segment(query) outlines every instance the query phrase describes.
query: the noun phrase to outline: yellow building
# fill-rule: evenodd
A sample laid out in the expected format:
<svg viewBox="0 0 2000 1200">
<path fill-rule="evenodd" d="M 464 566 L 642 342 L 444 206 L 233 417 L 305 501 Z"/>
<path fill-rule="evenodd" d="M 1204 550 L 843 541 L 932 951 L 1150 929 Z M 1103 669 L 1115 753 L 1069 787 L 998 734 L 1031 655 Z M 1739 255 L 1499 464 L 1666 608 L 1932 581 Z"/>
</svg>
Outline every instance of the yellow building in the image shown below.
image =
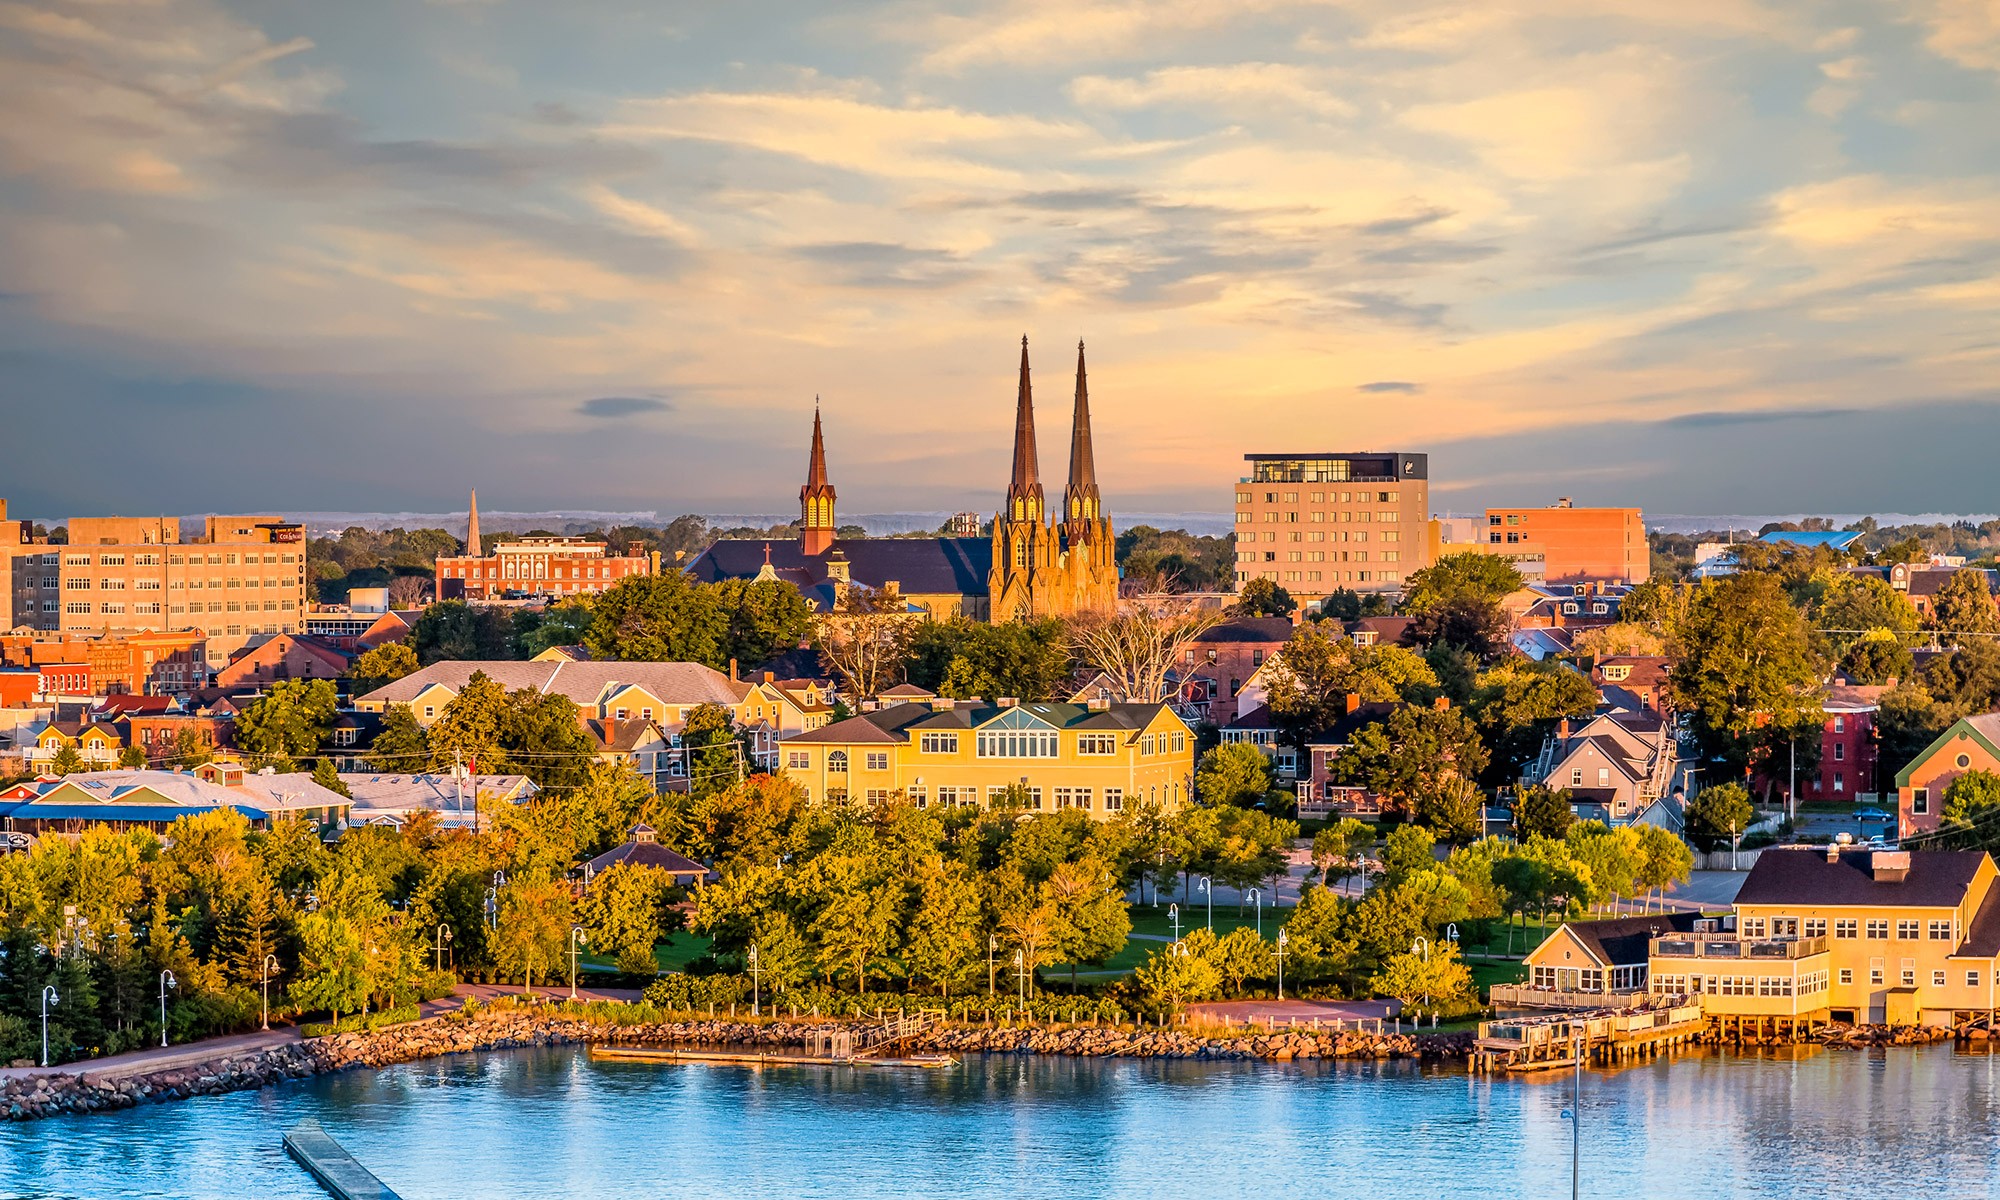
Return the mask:
<svg viewBox="0 0 2000 1200">
<path fill-rule="evenodd" d="M 1650 989 L 1656 994 L 1695 994 L 1707 1015 L 1727 1017 L 1806 1016 L 1860 1023 L 1947 1025 L 1996 1009 L 1995 962 L 2000 956 L 2000 897 L 1993 860 L 1982 851 L 1885 850 L 1833 846 L 1764 850 L 1737 896 L 1735 913 L 1689 935 L 1655 938 L 1650 959 Z"/>
<path fill-rule="evenodd" d="M 1654 938 L 1688 934 L 1696 927 L 1697 913 L 1670 912 L 1658 914 L 1564 923 L 1524 958 L 1526 981 L 1519 985 L 1497 985 L 1491 989 L 1490 1001 L 1498 1008 L 1569 1008 L 1592 1009 L 1637 1007 L 1648 1000 L 1649 957 Z"/>
<path fill-rule="evenodd" d="M 940 699 L 885 707 L 787 739 L 780 748 L 786 775 L 802 784 L 811 799 L 857 799 L 879 804 L 900 796 L 921 807 L 985 806 L 1017 786 L 1025 788 L 1028 811 L 1079 808 L 1102 820 L 1140 802 L 1175 808 L 1187 801 L 1194 768 L 1194 737 L 1188 726 L 1164 704 L 971 702 Z"/>
</svg>

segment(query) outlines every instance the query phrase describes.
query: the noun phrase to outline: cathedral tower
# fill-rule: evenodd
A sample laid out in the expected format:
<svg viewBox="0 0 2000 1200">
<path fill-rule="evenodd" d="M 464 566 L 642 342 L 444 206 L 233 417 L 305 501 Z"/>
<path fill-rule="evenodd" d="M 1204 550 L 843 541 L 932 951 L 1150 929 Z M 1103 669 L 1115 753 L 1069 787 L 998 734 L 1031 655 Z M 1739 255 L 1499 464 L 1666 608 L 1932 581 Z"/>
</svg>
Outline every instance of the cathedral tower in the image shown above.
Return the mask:
<svg viewBox="0 0 2000 1200">
<path fill-rule="evenodd" d="M 818 402 L 816 397 L 814 420 L 807 480 L 801 491 L 801 541 L 803 554 L 817 557 L 830 549 L 835 539 L 835 490 L 828 480 Z"/>
</svg>

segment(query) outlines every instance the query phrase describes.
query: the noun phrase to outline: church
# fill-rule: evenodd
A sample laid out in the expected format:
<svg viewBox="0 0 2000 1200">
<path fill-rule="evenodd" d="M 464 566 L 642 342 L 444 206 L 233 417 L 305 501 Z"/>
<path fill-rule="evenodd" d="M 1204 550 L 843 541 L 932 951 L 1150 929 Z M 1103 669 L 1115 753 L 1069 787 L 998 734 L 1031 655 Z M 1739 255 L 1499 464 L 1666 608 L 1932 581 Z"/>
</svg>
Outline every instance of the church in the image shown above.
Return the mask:
<svg viewBox="0 0 2000 1200">
<path fill-rule="evenodd" d="M 779 579 L 794 583 L 818 611 L 831 611 L 845 584 L 881 589 L 893 586 L 908 605 L 938 618 L 959 614 L 994 622 L 1115 609 L 1118 579 L 1113 528 L 1104 512 L 1095 474 L 1083 344 L 1078 345 L 1068 479 L 1057 512 L 1050 514 L 1039 472 L 1028 347 L 1022 338 L 1011 478 L 990 537 L 839 538 L 835 514 L 836 495 L 827 467 L 821 416 L 815 411 L 806 481 L 800 491 L 801 520 L 799 540 L 728 539 L 715 542 L 686 567 L 696 581 Z"/>
</svg>

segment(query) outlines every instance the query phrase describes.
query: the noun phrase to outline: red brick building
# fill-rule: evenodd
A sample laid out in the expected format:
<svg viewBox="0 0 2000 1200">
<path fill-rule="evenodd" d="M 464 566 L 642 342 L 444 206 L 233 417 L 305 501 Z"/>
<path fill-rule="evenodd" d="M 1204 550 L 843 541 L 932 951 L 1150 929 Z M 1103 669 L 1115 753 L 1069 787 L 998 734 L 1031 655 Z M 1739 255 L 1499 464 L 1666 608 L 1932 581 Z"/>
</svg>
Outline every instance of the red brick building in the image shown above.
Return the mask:
<svg viewBox="0 0 2000 1200">
<path fill-rule="evenodd" d="M 246 651 L 215 674 L 215 686 L 223 688 L 263 687 L 278 682 L 305 679 L 335 679 L 345 673 L 351 661 L 347 655 L 319 639 L 297 635 L 281 634 Z"/>
<path fill-rule="evenodd" d="M 1237 714 L 1233 701 L 1249 678 L 1291 638 L 1294 628 L 1290 620 L 1279 616 L 1232 619 L 1204 630 L 1185 651 L 1177 670 L 1182 704 L 1220 725 Z"/>
</svg>

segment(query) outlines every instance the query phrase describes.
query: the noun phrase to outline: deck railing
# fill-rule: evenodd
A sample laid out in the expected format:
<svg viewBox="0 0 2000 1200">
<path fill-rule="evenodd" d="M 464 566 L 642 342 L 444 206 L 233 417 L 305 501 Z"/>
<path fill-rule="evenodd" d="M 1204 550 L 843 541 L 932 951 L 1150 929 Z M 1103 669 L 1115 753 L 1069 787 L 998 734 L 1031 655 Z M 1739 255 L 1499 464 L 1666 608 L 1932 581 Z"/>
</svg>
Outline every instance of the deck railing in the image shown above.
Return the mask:
<svg viewBox="0 0 2000 1200">
<path fill-rule="evenodd" d="M 1489 1002 L 1494 1006 L 1543 1009 L 1617 1009 L 1638 1007 L 1651 999 L 1645 990 L 1603 993 L 1538 988 L 1526 985 L 1496 985 L 1490 989 Z"/>
</svg>

